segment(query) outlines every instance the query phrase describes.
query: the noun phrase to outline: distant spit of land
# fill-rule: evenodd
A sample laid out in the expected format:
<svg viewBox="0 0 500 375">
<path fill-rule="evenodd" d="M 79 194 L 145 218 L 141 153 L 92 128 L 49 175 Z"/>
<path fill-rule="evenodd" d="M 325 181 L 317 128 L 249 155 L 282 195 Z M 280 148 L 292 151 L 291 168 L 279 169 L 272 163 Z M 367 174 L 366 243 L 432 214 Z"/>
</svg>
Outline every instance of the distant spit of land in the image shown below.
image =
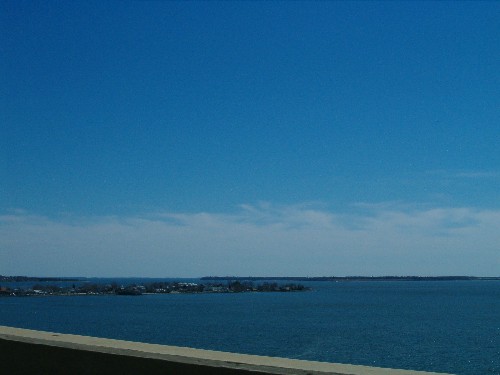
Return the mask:
<svg viewBox="0 0 500 375">
<path fill-rule="evenodd" d="M 256 281 L 265 280 L 299 281 L 456 281 L 479 280 L 500 280 L 500 277 L 486 277 L 464 276 L 346 276 L 342 277 L 334 276 L 312 277 L 260 277 L 250 276 L 246 277 L 236 276 L 205 276 L 200 279 L 205 280 L 221 281 L 240 280 Z"/>
<path fill-rule="evenodd" d="M 0 297 L 56 296 L 107 295 L 132 295 L 134 296 L 146 294 L 193 293 L 231 293 L 254 292 L 298 292 L 312 290 L 300 284 L 290 283 L 264 282 L 259 284 L 255 284 L 251 281 L 242 281 L 234 280 L 225 282 L 205 283 L 200 283 L 173 281 L 174 282 L 160 281 L 154 282 L 124 285 L 120 285 L 116 282 L 112 282 L 104 284 L 100 283 L 94 283 L 84 280 L 79 280 L 80 282 L 69 285 L 56 285 L 45 282 L 50 280 L 42 279 L 33 285 L 28 287 L 12 286 L 0 286 Z M 68 281 L 68 279 L 62 279 L 62 281 Z M 25 278 L 21 281 L 27 281 Z"/>
<path fill-rule="evenodd" d="M 0 282 L 63 282 L 67 281 L 70 282 L 75 281 L 79 281 L 83 278 L 73 278 L 51 277 L 40 277 L 18 276 L 6 276 L 0 275 Z"/>
</svg>

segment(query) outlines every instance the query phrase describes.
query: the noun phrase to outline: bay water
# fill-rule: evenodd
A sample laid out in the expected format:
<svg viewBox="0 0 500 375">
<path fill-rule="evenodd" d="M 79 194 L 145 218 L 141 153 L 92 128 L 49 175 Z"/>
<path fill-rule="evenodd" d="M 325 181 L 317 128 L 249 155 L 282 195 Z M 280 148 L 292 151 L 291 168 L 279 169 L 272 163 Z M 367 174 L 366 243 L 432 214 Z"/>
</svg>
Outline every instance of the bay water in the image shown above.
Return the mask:
<svg viewBox="0 0 500 375">
<path fill-rule="evenodd" d="M 500 375 L 500 281 L 482 281 L 410 281 L 302 282 L 313 291 L 281 293 L 164 294 L 133 296 L 86 296 L 8 297 L 0 298 L 0 325 L 49 331 L 232 352 L 352 364 L 442 372 L 460 375 Z M 104 283 L 114 281 L 125 284 L 173 280 L 169 279 L 93 279 L 89 282 Z M 180 281 L 205 282 L 197 279 L 175 279 Z M 14 287 L 21 284 L 5 282 L 5 286 Z"/>
</svg>

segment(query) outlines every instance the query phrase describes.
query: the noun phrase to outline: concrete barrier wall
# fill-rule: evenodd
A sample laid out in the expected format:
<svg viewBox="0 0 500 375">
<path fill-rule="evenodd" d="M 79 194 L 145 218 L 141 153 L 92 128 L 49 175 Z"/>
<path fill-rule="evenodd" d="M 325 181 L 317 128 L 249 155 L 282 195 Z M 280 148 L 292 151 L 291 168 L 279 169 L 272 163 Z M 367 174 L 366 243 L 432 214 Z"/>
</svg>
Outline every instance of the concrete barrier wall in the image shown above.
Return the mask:
<svg viewBox="0 0 500 375">
<path fill-rule="evenodd" d="M 2 374 L 34 374 L 39 375 L 78 374 L 160 375 L 173 374 L 177 375 L 186 374 L 194 375 L 215 374 L 229 375 L 236 374 L 303 374 L 364 375 L 430 375 L 435 373 L 338 364 L 229 353 L 213 351 L 124 341 L 30 330 L 0 326 L 0 369 Z"/>
</svg>

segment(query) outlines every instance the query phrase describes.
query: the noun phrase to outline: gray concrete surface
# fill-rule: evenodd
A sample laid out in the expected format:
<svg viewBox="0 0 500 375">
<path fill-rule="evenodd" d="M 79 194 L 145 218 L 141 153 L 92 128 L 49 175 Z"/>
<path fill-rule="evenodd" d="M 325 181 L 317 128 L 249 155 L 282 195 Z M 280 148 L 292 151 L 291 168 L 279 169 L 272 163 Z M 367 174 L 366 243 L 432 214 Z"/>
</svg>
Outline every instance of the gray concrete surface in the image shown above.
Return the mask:
<svg viewBox="0 0 500 375">
<path fill-rule="evenodd" d="M 0 326 L 0 368 L 2 374 L 34 374 L 38 375 L 77 374 L 143 374 L 147 375 L 172 374 L 191 374 L 195 375 L 210 374 L 318 374 L 349 375 L 434 375 L 438 373 L 369 367 L 362 366 L 298 360 L 221 352 L 152 344 L 39 331 Z"/>
</svg>

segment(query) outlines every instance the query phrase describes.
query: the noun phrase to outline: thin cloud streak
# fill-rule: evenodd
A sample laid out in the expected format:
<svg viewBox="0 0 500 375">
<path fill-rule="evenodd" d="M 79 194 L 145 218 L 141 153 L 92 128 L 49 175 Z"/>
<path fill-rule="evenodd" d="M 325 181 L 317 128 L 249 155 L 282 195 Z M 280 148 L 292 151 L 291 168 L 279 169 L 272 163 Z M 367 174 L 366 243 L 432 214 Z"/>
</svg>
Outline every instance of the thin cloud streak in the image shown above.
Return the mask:
<svg viewBox="0 0 500 375">
<path fill-rule="evenodd" d="M 428 174 L 442 176 L 447 178 L 466 179 L 481 179 L 500 178 L 500 171 L 476 170 L 438 170 L 428 171 Z"/>
<path fill-rule="evenodd" d="M 307 205 L 278 206 L 264 203 L 257 205 L 242 205 L 236 213 L 190 213 L 166 212 L 126 217 L 66 217 L 57 219 L 20 212 L 0 216 L 0 274 L 58 275 L 63 276 L 117 276 L 194 277 L 206 275 L 274 275 L 278 276 L 303 275 L 457 275 L 498 276 L 500 261 L 500 211 L 469 208 L 438 208 L 418 209 L 411 205 L 358 205 L 366 210 L 349 215 Z"/>
</svg>

